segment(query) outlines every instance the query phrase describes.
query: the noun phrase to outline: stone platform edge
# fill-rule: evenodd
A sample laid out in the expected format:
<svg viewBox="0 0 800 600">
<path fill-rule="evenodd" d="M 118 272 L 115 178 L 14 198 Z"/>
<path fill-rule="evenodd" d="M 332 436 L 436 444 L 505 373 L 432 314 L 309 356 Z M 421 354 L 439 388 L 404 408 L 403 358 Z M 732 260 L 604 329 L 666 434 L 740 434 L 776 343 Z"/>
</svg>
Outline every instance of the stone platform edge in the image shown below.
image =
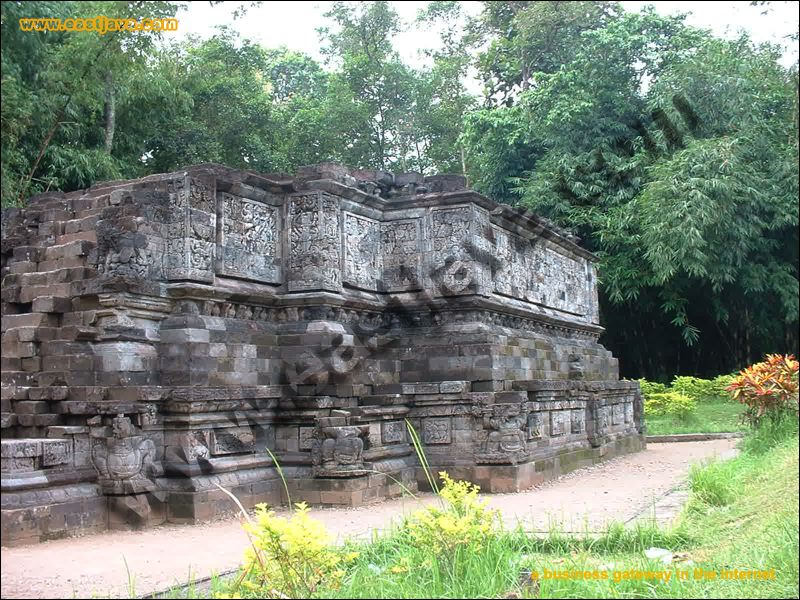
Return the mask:
<svg viewBox="0 0 800 600">
<path fill-rule="evenodd" d="M 745 434 L 742 432 L 720 432 L 718 433 L 699 433 L 681 434 L 659 435 L 652 435 L 646 436 L 647 443 L 687 442 L 742 438 Z"/>
</svg>

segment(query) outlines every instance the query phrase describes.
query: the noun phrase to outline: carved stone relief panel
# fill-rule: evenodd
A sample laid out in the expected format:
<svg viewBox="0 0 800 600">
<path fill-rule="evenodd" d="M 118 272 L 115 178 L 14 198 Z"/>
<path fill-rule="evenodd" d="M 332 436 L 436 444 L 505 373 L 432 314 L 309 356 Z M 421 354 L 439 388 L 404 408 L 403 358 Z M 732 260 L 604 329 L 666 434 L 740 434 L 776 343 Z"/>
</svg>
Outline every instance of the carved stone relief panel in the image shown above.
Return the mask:
<svg viewBox="0 0 800 600">
<path fill-rule="evenodd" d="M 550 428 L 551 436 L 559 436 L 570 432 L 571 423 L 570 411 L 562 410 L 557 411 L 551 411 L 551 426 Z"/>
<path fill-rule="evenodd" d="M 431 210 L 430 242 L 432 253 L 432 267 L 434 294 L 441 296 L 475 293 L 479 288 L 481 276 L 481 266 L 473 256 L 475 252 L 470 253 L 469 249 L 472 242 L 476 214 L 471 205 Z"/>
<path fill-rule="evenodd" d="M 393 443 L 401 443 L 405 441 L 405 426 L 403 422 L 399 421 L 391 421 L 382 423 L 382 441 L 384 444 Z"/>
<path fill-rule="evenodd" d="M 322 191 L 291 195 L 288 211 L 288 234 L 289 254 L 287 279 L 289 291 L 322 290 L 341 291 L 341 248 L 338 201 L 332 196 Z"/>
<path fill-rule="evenodd" d="M 377 292 L 381 271 L 381 263 L 380 238 L 381 230 L 380 223 L 366 217 L 345 212 L 344 217 L 344 281 L 352 286 Z"/>
<path fill-rule="evenodd" d="M 538 240 L 534 245 L 528 240 L 497 226 L 493 226 L 495 269 L 493 277 L 493 289 L 497 293 L 532 302 L 582 316 L 588 320 L 595 319 L 592 295 L 596 289 L 596 282 L 586 282 L 593 268 L 584 261 L 567 256 Z"/>
<path fill-rule="evenodd" d="M 312 449 L 315 432 L 316 431 L 315 427 L 299 427 L 299 448 L 301 451 L 310 450 Z"/>
<path fill-rule="evenodd" d="M 42 465 L 46 467 L 72 463 L 73 449 L 72 444 L 72 440 L 48 440 L 43 445 Z"/>
<path fill-rule="evenodd" d="M 624 406 L 621 402 L 613 405 L 612 410 L 612 425 L 621 425 L 624 421 Z"/>
<path fill-rule="evenodd" d="M 382 286 L 381 290 L 390 292 L 415 290 L 422 288 L 422 255 L 420 247 L 422 238 L 421 219 L 415 218 L 381 223 L 382 270 L 381 274 Z"/>
<path fill-rule="evenodd" d="M 168 183 L 169 201 L 169 214 L 167 252 L 165 259 L 166 277 L 172 280 L 193 280 L 211 282 L 215 276 L 213 268 L 216 245 L 216 232 L 215 183 L 213 176 L 195 175 L 187 176 L 174 179 Z"/>
<path fill-rule="evenodd" d="M 513 269 L 513 258 L 515 254 L 511 248 L 512 238 L 510 233 L 498 227 L 493 226 L 495 245 L 494 253 L 496 261 L 496 266 L 494 276 L 494 291 L 504 295 L 514 296 L 512 277 Z"/>
<path fill-rule="evenodd" d="M 369 435 L 370 425 L 324 426 L 320 423 L 313 439 L 312 454 L 313 473 L 317 477 L 348 477 L 362 475 L 367 473 L 363 460 L 363 451 L 367 446 Z"/>
<path fill-rule="evenodd" d="M 525 451 L 526 436 L 523 431 L 527 421 L 526 415 L 519 404 L 496 404 L 492 406 L 492 413 L 484 418 L 485 427 L 489 433 L 483 449 L 484 453 L 496 456 L 517 454 Z"/>
<path fill-rule="evenodd" d="M 255 450 L 255 438 L 253 430 L 248 427 L 239 427 L 237 428 L 216 429 L 209 432 L 209 448 L 212 455 L 220 455 L 250 453 Z"/>
<path fill-rule="evenodd" d="M 527 426 L 528 440 L 537 440 L 542 438 L 544 434 L 543 429 L 543 421 L 541 412 L 533 412 L 528 415 Z"/>
<path fill-rule="evenodd" d="M 583 409 L 571 410 L 571 433 L 576 434 L 583 433 L 585 430 L 585 412 Z"/>
<path fill-rule="evenodd" d="M 430 445 L 443 444 L 449 444 L 451 441 L 451 427 L 450 418 L 428 418 L 423 421 L 423 442 Z"/>
<path fill-rule="evenodd" d="M 282 277 L 280 264 L 281 246 L 279 235 L 280 227 L 278 209 L 267 204 L 226 193 L 218 194 L 221 210 L 221 217 L 217 263 L 217 272 L 226 275 L 270 283 L 281 283 Z"/>
<path fill-rule="evenodd" d="M 595 431 L 598 433 L 604 433 L 608 428 L 611 424 L 611 420 L 610 416 L 611 408 L 607 406 L 597 408 L 596 417 L 597 421 L 595 425 Z"/>
</svg>

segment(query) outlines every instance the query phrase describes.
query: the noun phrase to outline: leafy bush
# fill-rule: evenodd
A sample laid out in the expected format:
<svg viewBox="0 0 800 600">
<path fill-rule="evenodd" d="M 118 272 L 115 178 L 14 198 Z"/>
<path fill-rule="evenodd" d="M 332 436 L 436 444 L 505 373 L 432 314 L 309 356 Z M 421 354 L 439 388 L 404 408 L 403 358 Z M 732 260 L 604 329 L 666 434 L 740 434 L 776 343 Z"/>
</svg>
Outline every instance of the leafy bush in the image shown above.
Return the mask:
<svg viewBox="0 0 800 600">
<path fill-rule="evenodd" d="M 310 517 L 308 506 L 303 502 L 295 504 L 296 508 L 289 519 L 278 517 L 264 504 L 257 505 L 255 522 L 247 522 L 244 526 L 250 538 L 251 547 L 246 550 L 244 570 L 239 582 L 240 586 L 239 592 L 261 598 L 308 598 L 321 588 L 337 588 L 344 572 L 340 567 L 345 557 L 330 547 L 332 538 L 322 523 Z"/>
<path fill-rule="evenodd" d="M 463 550 L 469 553 L 480 552 L 488 541 L 501 531 L 499 511 L 487 508 L 486 501 L 478 498 L 479 486 L 465 481 L 453 481 L 445 471 L 438 474 L 444 484 L 438 493 L 444 502 L 444 507 L 431 506 L 414 512 L 404 523 L 404 528 L 408 534 L 411 543 L 418 548 L 425 549 L 450 568 L 452 575 L 456 575 L 458 553 Z"/>
<path fill-rule="evenodd" d="M 748 406 L 743 417 L 753 426 L 758 426 L 765 415 L 772 420 L 779 420 L 788 414 L 798 414 L 798 362 L 793 355 L 785 355 L 769 354 L 764 361 L 750 366 L 743 370 L 726 389 L 732 393 L 733 398 Z"/>
<path fill-rule="evenodd" d="M 650 395 L 658 393 L 664 393 L 668 391 L 668 386 L 664 384 L 656 382 L 652 382 L 643 378 L 638 380 L 643 397 L 647 399 Z"/>
<path fill-rule="evenodd" d="M 732 383 L 734 375 L 721 375 L 711 380 L 688 376 L 676 376 L 673 380 L 671 386 L 671 390 L 685 395 L 696 400 L 729 400 L 731 395 L 724 389 Z"/>
<path fill-rule="evenodd" d="M 693 398 L 677 392 L 669 391 L 661 393 L 652 393 L 645 396 L 644 406 L 645 412 L 654 415 L 665 415 L 672 416 L 680 420 L 687 419 L 696 408 L 696 402 Z"/>
</svg>

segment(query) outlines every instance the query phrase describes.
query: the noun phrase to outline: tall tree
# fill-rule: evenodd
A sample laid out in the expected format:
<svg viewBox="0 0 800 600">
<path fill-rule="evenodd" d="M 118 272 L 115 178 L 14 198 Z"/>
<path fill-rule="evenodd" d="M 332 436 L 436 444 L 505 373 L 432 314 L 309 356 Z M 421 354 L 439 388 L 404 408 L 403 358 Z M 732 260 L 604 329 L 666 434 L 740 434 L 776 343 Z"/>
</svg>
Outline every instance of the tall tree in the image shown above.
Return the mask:
<svg viewBox="0 0 800 600">
<path fill-rule="evenodd" d="M 168 2 L 114 2 L 12 3 L 2 4 L 4 119 L 3 138 L 4 154 L 9 153 L 8 163 L 3 159 L 3 203 L 16 202 L 23 197 L 49 187 L 67 189 L 86 186 L 98 179 L 115 178 L 129 172 L 131 165 L 113 154 L 118 106 L 126 96 L 136 91 L 136 84 L 144 75 L 148 61 L 155 51 L 154 42 L 161 32 L 110 32 L 102 36 L 93 31 L 77 32 L 19 32 L 19 19 L 24 17 L 93 18 L 100 14 L 116 18 L 158 18 L 174 16 L 180 4 Z M 14 126 L 25 121 L 31 118 L 22 135 L 14 134 Z M 8 89 L 10 101 L 7 108 L 5 100 Z M 35 71 L 30 66 L 39 65 Z"/>
<path fill-rule="evenodd" d="M 323 51 L 336 71 L 332 76 L 329 112 L 337 122 L 348 123 L 348 143 L 341 149 L 340 160 L 358 166 L 384 169 L 403 158 L 399 142 L 400 132 L 411 98 L 410 90 L 414 79 L 412 72 L 401 62 L 392 44 L 392 39 L 401 29 L 399 17 L 387 1 L 360 3 L 335 2 L 325 16 L 333 21 L 334 27 L 319 29 L 325 43 Z"/>
<path fill-rule="evenodd" d="M 710 374 L 739 367 L 769 351 L 796 351 L 798 302 L 797 216 L 798 202 L 796 125 L 793 106 L 797 77 L 780 66 L 773 49 L 754 47 L 747 38 L 727 43 L 652 13 L 624 15 L 603 28 L 583 33 L 581 51 L 557 73 L 537 79 L 537 86 L 522 94 L 518 106 L 472 117 L 478 123 L 505 122 L 533 151 L 527 155 L 529 171 L 505 176 L 526 205 L 579 232 L 600 257 L 604 313 L 614 337 L 609 340 L 631 375 L 666 376 L 682 369 Z M 501 160 L 515 145 L 498 137 L 499 149 L 490 150 L 498 165 L 487 165 L 502 174 L 509 167 Z M 498 181 L 490 171 L 487 183 Z"/>
<path fill-rule="evenodd" d="M 616 16 L 620 9 L 618 3 L 601 1 L 577 1 L 573 2 L 520 0 L 505 2 L 483 2 L 483 11 L 472 27 L 489 43 L 487 49 L 479 54 L 477 62 L 480 76 L 484 84 L 487 105 L 499 104 L 511 105 L 519 93 L 534 85 L 537 74 L 542 73 L 547 74 L 556 72 L 564 64 L 569 63 L 580 49 L 580 37 L 583 32 L 602 27 Z"/>
</svg>

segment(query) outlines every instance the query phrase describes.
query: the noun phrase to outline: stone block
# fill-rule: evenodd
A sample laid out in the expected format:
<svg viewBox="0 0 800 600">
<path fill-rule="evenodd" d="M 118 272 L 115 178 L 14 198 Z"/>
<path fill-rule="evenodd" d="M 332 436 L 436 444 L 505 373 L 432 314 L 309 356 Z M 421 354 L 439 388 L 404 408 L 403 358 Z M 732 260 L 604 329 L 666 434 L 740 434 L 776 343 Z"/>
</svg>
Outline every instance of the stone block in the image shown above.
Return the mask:
<svg viewBox="0 0 800 600">
<path fill-rule="evenodd" d="M 32 309 L 34 313 L 62 313 L 69 312 L 71 309 L 72 303 L 70 298 L 63 297 L 44 296 L 34 299 L 32 305 Z"/>
</svg>

